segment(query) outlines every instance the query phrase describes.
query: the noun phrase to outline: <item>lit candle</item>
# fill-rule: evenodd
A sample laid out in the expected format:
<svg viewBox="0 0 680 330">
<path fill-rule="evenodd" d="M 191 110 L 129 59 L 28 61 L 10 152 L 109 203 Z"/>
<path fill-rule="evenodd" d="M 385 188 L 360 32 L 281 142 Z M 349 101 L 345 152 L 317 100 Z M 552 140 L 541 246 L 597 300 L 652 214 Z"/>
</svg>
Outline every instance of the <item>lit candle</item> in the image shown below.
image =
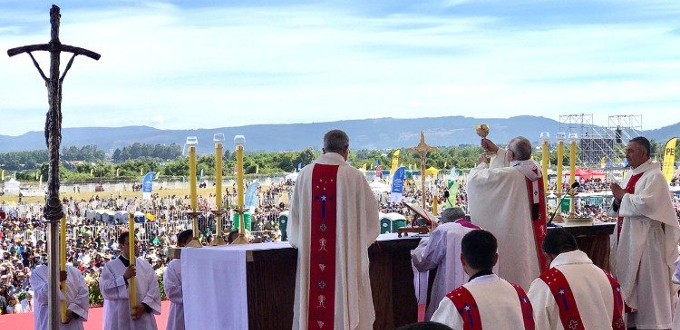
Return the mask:
<svg viewBox="0 0 680 330">
<path fill-rule="evenodd" d="M 542 132 L 540 135 L 542 139 L 542 172 L 544 188 L 544 191 L 547 191 L 548 178 L 549 156 L 549 132 Z"/>
<path fill-rule="evenodd" d="M 64 215 L 60 222 L 60 236 L 59 247 L 60 267 L 60 271 L 66 271 L 66 215 Z M 66 282 L 61 280 L 60 286 L 63 299 L 60 300 L 61 323 L 65 323 L 66 321 L 67 303 L 65 299 L 66 291 Z"/>
<path fill-rule="evenodd" d="M 128 230 L 129 234 L 128 238 L 129 252 L 129 262 L 130 266 L 135 266 L 136 261 L 135 250 L 135 243 L 134 220 L 134 215 L 131 213 L 129 216 L 129 226 Z M 130 306 L 133 311 L 137 301 L 136 292 L 135 275 L 128 280 L 130 290 L 129 295 Z"/>
<path fill-rule="evenodd" d="M 557 148 L 557 164 L 556 191 L 556 195 L 562 195 L 563 166 L 564 148 L 564 133 L 558 133 L 557 136 L 558 143 Z"/>
</svg>

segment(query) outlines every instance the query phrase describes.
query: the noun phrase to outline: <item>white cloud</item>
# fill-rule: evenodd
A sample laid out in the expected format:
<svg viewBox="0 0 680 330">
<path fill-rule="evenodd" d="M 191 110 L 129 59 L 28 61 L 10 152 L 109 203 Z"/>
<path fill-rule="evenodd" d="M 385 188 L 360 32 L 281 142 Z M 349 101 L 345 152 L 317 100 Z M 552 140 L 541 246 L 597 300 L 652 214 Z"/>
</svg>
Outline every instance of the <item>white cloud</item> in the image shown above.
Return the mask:
<svg viewBox="0 0 680 330">
<path fill-rule="evenodd" d="M 679 35 L 672 21 L 640 22 L 612 19 L 611 24 L 559 24 L 537 27 L 506 26 L 503 17 L 423 14 L 417 10 L 364 16 L 357 8 L 339 8 L 328 5 L 295 5 L 268 7 L 183 8 L 167 4 L 142 2 L 116 8 L 62 9 L 61 41 L 102 53 L 100 62 L 78 57 L 64 84 L 64 126 L 94 126 L 149 125 L 161 128 L 200 128 L 266 123 L 312 122 L 373 117 L 406 117 L 460 115 L 483 117 L 504 117 L 527 114 L 556 118 L 563 113 L 594 113 L 606 119 L 606 114 L 642 114 L 646 129 L 669 124 L 669 120 L 655 113 L 679 108 L 680 63 L 674 55 L 680 51 Z M 41 129 L 47 104 L 46 90 L 27 56 L 0 59 L 0 114 L 8 124 L 0 134 L 15 134 Z M 16 9 L 13 22 L 25 20 L 31 25 L 0 26 L 0 49 L 48 41 L 47 11 L 40 14 L 43 23 L 36 23 L 37 13 Z M 679 6 L 662 2 L 646 10 L 677 10 Z M 453 10 L 466 1 L 448 1 Z M 47 56 L 43 54 L 42 63 L 47 69 Z"/>
</svg>

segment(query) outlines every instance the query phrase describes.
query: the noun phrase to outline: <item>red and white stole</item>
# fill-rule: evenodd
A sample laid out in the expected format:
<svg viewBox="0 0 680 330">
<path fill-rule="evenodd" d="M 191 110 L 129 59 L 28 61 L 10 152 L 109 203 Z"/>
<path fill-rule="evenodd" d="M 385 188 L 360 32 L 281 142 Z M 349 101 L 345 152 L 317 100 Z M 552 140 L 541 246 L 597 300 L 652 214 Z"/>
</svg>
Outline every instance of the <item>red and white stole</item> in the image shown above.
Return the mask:
<svg viewBox="0 0 680 330">
<path fill-rule="evenodd" d="M 478 306 L 472 294 L 463 286 L 461 286 L 446 295 L 446 297 L 450 299 L 456 308 L 463 321 L 463 330 L 479 330 L 483 329 L 482 322 Z M 524 329 L 529 330 L 535 329 L 532 306 L 526 294 L 522 288 L 516 285 L 512 284 L 518 295 L 523 317 Z"/>
<path fill-rule="evenodd" d="M 308 312 L 308 329 L 334 329 L 336 258 L 336 194 L 338 165 L 314 164 L 312 180 L 311 226 L 310 231 L 310 249 Z"/>
<path fill-rule="evenodd" d="M 567 279 L 561 271 L 554 267 L 543 273 L 540 277 L 548 286 L 558 307 L 560 319 L 564 329 L 577 330 L 585 330 L 576 301 Z M 622 315 L 623 301 L 619 284 L 608 272 L 605 272 L 612 288 L 614 301 L 614 309 L 612 323 L 612 328 L 616 330 L 625 330 L 625 326 Z"/>
<path fill-rule="evenodd" d="M 546 257 L 542 252 L 542 243 L 547 233 L 547 215 L 545 201 L 546 201 L 544 191 L 543 178 L 539 175 L 538 168 L 534 166 L 531 172 L 538 177 L 536 180 L 532 180 L 523 172 L 527 170 L 520 167 L 522 166 L 518 166 L 516 167 L 523 175 L 524 173 L 527 187 L 531 216 L 536 249 L 540 272 L 544 272 L 548 269 L 548 265 Z"/>
<path fill-rule="evenodd" d="M 632 175 L 628 181 L 625 188 L 625 191 L 630 194 L 634 194 L 635 190 L 635 186 L 644 173 L 645 172 L 641 173 L 640 173 Z M 619 241 L 624 219 L 624 217 L 620 216 L 617 219 L 617 242 Z"/>
</svg>

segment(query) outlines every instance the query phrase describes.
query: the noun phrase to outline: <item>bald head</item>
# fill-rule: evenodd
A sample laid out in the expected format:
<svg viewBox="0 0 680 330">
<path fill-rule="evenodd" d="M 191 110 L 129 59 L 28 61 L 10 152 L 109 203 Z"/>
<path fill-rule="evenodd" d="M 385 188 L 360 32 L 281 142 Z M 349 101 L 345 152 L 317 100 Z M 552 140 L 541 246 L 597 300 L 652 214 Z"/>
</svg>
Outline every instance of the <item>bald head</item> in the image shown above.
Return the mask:
<svg viewBox="0 0 680 330">
<path fill-rule="evenodd" d="M 521 161 L 526 160 L 530 160 L 531 156 L 532 149 L 530 141 L 526 138 L 522 136 L 517 136 L 519 137 L 514 138 L 509 142 L 508 146 L 508 150 L 512 151 L 513 155 L 513 160 Z"/>
</svg>

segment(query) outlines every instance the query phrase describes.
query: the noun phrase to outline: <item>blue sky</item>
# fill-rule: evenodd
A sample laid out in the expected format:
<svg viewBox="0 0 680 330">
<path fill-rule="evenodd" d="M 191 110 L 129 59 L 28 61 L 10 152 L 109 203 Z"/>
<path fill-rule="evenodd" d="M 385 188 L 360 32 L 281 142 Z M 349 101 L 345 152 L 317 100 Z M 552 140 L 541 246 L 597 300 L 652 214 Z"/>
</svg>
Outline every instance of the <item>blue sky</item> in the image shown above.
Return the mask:
<svg viewBox="0 0 680 330">
<path fill-rule="evenodd" d="M 593 113 L 595 122 L 606 126 L 608 114 L 641 114 L 643 129 L 657 128 L 680 121 L 680 1 L 632 0 L 549 0 L 343 1 L 62 1 L 61 42 L 84 47 L 103 54 L 98 62 L 78 57 L 64 84 L 64 127 L 146 125 L 168 129 L 206 128 L 268 123 L 316 122 L 381 117 L 412 117 L 462 115 L 478 117 L 507 117 L 519 115 L 540 115 L 558 120 L 560 114 Z M 16 135 L 43 128 L 48 95 L 28 56 L 6 57 L 6 48 L 49 41 L 49 1 L 0 1 L 0 135 Z M 46 70 L 49 66 L 47 54 L 37 56 Z"/>
</svg>

